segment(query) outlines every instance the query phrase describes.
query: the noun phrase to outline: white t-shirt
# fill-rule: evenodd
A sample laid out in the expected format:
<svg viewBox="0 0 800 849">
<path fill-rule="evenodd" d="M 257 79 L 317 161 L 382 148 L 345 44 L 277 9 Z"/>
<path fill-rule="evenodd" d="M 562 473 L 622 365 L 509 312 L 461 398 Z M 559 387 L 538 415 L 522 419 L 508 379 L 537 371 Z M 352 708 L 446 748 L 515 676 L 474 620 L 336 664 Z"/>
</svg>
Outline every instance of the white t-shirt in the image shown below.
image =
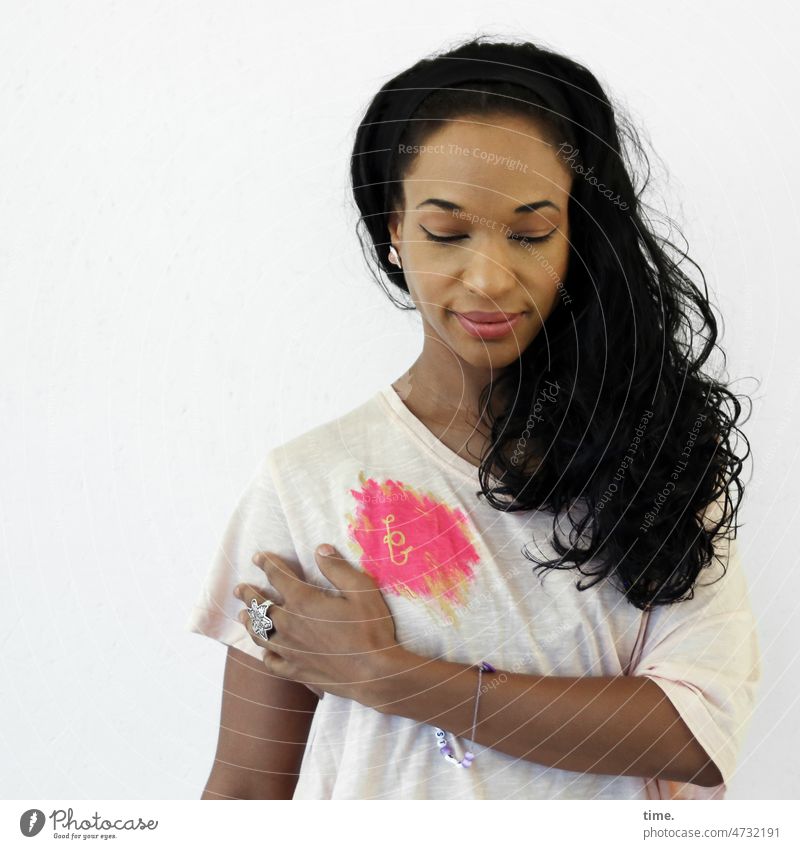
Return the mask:
<svg viewBox="0 0 800 849">
<path fill-rule="evenodd" d="M 390 384 L 350 412 L 270 450 L 240 497 L 186 627 L 260 658 L 263 652 L 236 617 L 244 605 L 231 594 L 236 583 L 247 582 L 266 588 L 265 574 L 250 561 L 257 549 L 275 552 L 312 585 L 331 587 L 314 561 L 314 548 L 324 541 L 333 544 L 357 568 L 367 568 L 380 585 L 393 616 L 398 640 L 414 653 L 460 663 L 490 662 L 499 672 L 561 676 L 611 676 L 627 674 L 651 677 L 665 692 L 719 769 L 725 782 L 714 788 L 638 777 L 574 772 L 542 765 L 475 744 L 473 766 L 466 770 L 446 761 L 438 749 L 432 726 L 401 716 L 385 714 L 327 692 L 315 710 L 294 799 L 477 799 L 722 798 L 735 768 L 761 676 L 759 644 L 736 543 L 725 544 L 726 575 L 712 584 L 722 571 L 717 561 L 702 572 L 692 600 L 654 608 L 647 621 L 607 580 L 579 592 L 575 569 L 533 573 L 534 564 L 520 553 L 524 546 L 538 558 L 556 556 L 551 546 L 552 514 L 537 511 L 502 512 L 477 499 L 478 469 L 446 446 L 415 416 Z"/>
</svg>

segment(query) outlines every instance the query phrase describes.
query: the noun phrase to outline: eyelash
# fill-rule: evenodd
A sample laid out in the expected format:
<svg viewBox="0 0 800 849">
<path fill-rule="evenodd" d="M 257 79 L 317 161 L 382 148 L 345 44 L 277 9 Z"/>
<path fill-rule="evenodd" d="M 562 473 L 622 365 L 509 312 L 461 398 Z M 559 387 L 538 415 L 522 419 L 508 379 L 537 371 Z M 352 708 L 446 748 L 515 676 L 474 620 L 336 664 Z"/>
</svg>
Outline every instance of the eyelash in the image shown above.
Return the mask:
<svg viewBox="0 0 800 849">
<path fill-rule="evenodd" d="M 449 243 L 459 241 L 467 236 L 461 235 L 445 237 L 437 236 L 429 232 L 421 225 L 419 225 L 428 240 L 440 243 Z M 517 241 L 524 245 L 531 243 L 539 243 L 547 241 L 553 236 L 556 231 L 554 230 L 545 236 L 539 237 L 529 237 L 512 235 L 510 238 L 515 241 Z"/>
</svg>

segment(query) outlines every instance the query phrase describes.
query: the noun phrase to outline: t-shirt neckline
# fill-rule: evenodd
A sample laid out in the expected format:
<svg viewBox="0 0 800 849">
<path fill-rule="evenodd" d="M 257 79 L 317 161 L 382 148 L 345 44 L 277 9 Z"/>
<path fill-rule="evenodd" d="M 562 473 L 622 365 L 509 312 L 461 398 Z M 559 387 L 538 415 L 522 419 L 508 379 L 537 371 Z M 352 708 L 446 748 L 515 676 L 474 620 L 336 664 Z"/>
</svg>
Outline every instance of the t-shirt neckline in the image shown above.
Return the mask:
<svg viewBox="0 0 800 849">
<path fill-rule="evenodd" d="M 472 483 L 479 484 L 478 467 L 467 460 L 446 445 L 419 419 L 412 412 L 404 403 L 391 383 L 378 391 L 378 396 L 388 407 L 387 413 L 392 414 L 423 447 L 439 461 L 469 479 Z M 495 475 L 491 475 L 489 480 L 496 481 Z"/>
</svg>

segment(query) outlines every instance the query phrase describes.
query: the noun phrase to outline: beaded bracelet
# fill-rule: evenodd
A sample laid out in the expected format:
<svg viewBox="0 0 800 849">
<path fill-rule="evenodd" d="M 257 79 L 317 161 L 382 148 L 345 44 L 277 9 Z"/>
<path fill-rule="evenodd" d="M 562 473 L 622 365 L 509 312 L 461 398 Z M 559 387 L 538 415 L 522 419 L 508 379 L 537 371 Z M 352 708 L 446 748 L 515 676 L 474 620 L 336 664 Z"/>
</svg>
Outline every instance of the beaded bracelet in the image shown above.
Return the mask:
<svg viewBox="0 0 800 849">
<path fill-rule="evenodd" d="M 446 740 L 445 731 L 438 727 L 434 727 L 435 734 L 437 745 L 445 759 L 458 766 L 464 768 L 470 767 L 475 756 L 471 749 L 467 750 L 461 760 L 455 757 L 452 749 Z M 496 672 L 495 668 L 485 661 L 481 661 L 477 666 L 478 672 L 478 679 L 472 725 L 472 732 L 470 740 L 471 747 L 474 745 L 474 737 L 480 694 L 481 681 L 483 672 Z"/>
</svg>

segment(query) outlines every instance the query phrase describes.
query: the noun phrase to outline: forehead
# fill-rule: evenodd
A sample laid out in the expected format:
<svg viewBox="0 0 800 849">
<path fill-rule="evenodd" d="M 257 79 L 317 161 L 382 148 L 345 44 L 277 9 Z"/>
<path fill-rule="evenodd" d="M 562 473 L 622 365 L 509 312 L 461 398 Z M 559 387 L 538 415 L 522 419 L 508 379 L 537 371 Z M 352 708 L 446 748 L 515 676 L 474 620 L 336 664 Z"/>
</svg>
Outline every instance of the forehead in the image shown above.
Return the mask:
<svg viewBox="0 0 800 849">
<path fill-rule="evenodd" d="M 520 116 L 486 115 L 482 116 L 465 116 L 445 121 L 422 141 L 413 161 L 404 176 L 404 189 L 408 206 L 414 206 L 412 199 L 430 196 L 435 189 L 437 197 L 445 197 L 463 206 L 489 203 L 515 207 L 539 198 L 559 198 L 563 203 L 569 193 L 573 173 L 558 155 L 558 146 L 540 124 Z"/>
</svg>

